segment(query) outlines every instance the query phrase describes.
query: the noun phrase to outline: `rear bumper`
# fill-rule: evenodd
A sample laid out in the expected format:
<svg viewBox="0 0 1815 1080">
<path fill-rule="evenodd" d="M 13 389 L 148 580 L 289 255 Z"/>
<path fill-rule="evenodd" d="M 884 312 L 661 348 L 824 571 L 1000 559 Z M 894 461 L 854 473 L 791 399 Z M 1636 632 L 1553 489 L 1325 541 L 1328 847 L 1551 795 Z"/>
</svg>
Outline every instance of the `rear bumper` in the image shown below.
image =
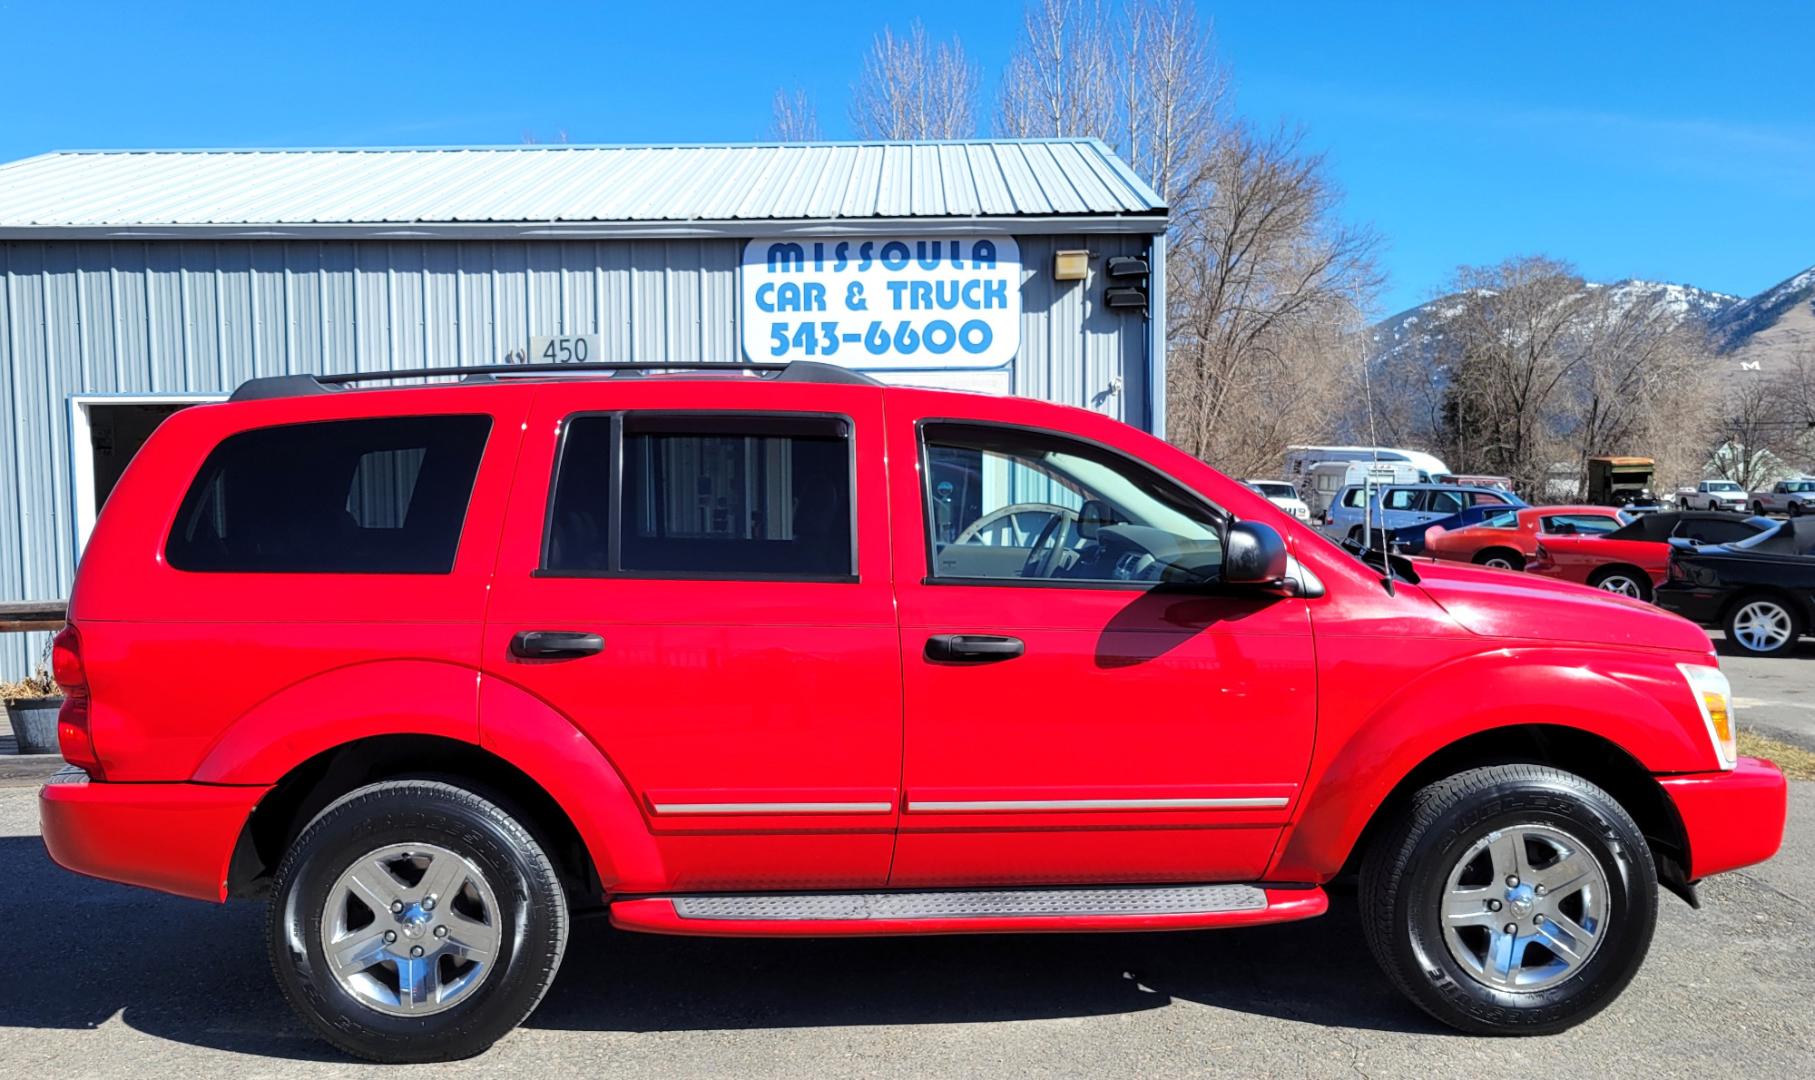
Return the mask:
<svg viewBox="0 0 1815 1080">
<path fill-rule="evenodd" d="M 1722 608 L 1728 594 L 1723 590 L 1702 589 L 1679 583 L 1666 582 L 1656 587 L 1655 600 L 1658 606 L 1704 626 L 1717 625 L 1720 621 Z"/>
<path fill-rule="evenodd" d="M 268 788 L 177 783 L 110 783 L 89 781 L 86 775 L 72 769 L 53 777 L 40 792 L 41 831 L 48 853 L 59 866 L 85 875 L 218 903 L 226 899 L 228 865 L 246 819 Z"/>
<path fill-rule="evenodd" d="M 1676 809 L 1684 827 L 1689 859 L 1688 876 L 1691 881 L 1767 860 L 1779 850 L 1784 832 L 1787 809 L 1787 783 L 1773 762 L 1742 756 L 1733 771 L 1662 777 L 1658 781 Z"/>
</svg>

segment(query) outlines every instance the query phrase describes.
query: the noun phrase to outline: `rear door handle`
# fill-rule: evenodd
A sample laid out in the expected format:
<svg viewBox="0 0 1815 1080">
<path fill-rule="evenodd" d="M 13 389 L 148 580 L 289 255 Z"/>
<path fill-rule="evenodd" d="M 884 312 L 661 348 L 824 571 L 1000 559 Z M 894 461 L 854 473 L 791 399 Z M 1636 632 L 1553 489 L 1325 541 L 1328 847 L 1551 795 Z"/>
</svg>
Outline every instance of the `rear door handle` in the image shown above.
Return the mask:
<svg viewBox="0 0 1815 1080">
<path fill-rule="evenodd" d="M 999 662 L 1023 656 L 1025 649 L 1024 643 L 1019 638 L 997 635 L 957 634 L 931 635 L 926 642 L 924 654 L 926 659 L 933 662 L 978 664 Z"/>
<path fill-rule="evenodd" d="M 528 659 L 572 659 L 600 653 L 604 647 L 604 640 L 600 634 L 576 631 L 527 630 L 518 632 L 511 640 L 511 653 L 516 657 Z"/>
</svg>

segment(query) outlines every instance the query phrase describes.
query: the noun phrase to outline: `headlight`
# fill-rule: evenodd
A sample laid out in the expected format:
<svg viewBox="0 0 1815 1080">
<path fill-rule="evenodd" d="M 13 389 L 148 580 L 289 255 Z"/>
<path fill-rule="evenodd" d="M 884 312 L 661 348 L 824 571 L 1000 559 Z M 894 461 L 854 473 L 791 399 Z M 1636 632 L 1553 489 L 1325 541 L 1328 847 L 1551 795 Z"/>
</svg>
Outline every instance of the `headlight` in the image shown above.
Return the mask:
<svg viewBox="0 0 1815 1080">
<path fill-rule="evenodd" d="M 1733 769 L 1737 760 L 1737 732 L 1729 680 L 1717 667 L 1698 664 L 1677 664 L 1685 678 L 1708 730 L 1721 769 Z"/>
</svg>

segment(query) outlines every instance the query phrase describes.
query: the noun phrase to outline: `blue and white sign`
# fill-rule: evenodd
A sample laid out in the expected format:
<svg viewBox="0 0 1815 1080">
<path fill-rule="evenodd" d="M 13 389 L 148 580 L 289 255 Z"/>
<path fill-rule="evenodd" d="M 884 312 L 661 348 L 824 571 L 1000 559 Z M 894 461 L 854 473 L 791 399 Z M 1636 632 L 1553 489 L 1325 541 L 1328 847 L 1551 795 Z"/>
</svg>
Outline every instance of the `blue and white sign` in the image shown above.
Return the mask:
<svg viewBox="0 0 1815 1080">
<path fill-rule="evenodd" d="M 1021 267 L 1017 243 L 1008 236 L 973 236 L 770 239 L 750 240 L 744 251 L 741 278 L 741 329 L 744 354 L 752 361 L 777 362 L 807 359 L 873 370 L 936 370 L 997 368 L 1011 362 L 1019 348 Z"/>
</svg>

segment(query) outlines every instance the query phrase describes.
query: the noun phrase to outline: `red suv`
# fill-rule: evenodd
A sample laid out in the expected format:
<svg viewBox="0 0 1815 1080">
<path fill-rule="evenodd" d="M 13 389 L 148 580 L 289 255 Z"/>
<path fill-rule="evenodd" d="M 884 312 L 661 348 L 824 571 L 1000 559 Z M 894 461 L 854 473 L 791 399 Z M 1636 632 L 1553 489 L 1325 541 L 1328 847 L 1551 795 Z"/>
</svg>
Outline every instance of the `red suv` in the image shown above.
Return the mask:
<svg viewBox="0 0 1815 1080">
<path fill-rule="evenodd" d="M 348 1052 L 394 1062 L 478 1053 L 532 1012 L 560 964 L 573 911 L 604 906 L 623 929 L 678 934 L 785 936 L 1217 928 L 1310 918 L 1326 911 L 1325 882 L 1355 871 L 1368 945 L 1395 984 L 1442 1021 L 1473 1033 L 1553 1033 L 1592 1015 L 1622 990 L 1648 951 L 1661 884 L 1688 898 L 1697 879 L 1771 857 L 1782 838 L 1786 785 L 1772 764 L 1736 756 L 1732 698 L 1704 633 L 1682 618 L 1579 587 L 1448 564 L 1358 561 L 1248 488 L 1160 441 L 1096 414 L 1027 400 L 883 386 L 839 369 L 800 363 L 780 369 L 473 374 L 454 384 L 351 390 L 364 376 L 262 380 L 168 420 L 132 462 L 89 540 L 54 667 L 68 695 L 59 727 L 69 770 L 42 791 L 43 836 L 54 859 L 73 870 L 205 900 L 268 897 L 270 955 L 282 993 L 321 1035 Z"/>
</svg>

